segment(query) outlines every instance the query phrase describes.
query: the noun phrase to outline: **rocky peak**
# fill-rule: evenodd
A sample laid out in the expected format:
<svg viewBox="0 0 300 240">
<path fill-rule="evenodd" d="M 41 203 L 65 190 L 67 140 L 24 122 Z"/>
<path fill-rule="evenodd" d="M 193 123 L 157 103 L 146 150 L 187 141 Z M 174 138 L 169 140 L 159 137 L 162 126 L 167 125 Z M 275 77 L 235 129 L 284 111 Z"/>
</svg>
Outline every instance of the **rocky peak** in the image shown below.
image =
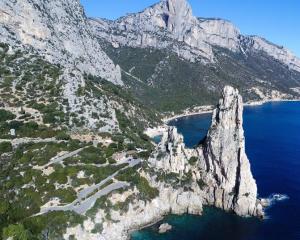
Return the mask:
<svg viewBox="0 0 300 240">
<path fill-rule="evenodd" d="M 126 16 L 119 19 L 114 23 L 116 23 L 114 27 L 128 31 L 129 30 L 135 30 L 139 29 L 145 32 L 152 32 L 161 31 L 161 29 L 166 29 L 172 34 L 177 37 L 183 36 L 184 34 L 197 19 L 192 15 L 192 10 L 190 6 L 186 0 L 163 0 L 158 3 L 150 7 L 139 13 Z"/>
<path fill-rule="evenodd" d="M 250 36 L 252 37 L 247 37 L 252 40 L 252 49 L 253 49 L 257 51 L 262 51 L 266 53 L 274 58 L 279 60 L 279 61 L 284 63 L 292 70 L 294 70 L 300 72 L 300 59 L 289 50 L 283 47 L 284 46 L 279 46 L 270 42 L 265 39 L 261 37 L 255 36 Z"/>
<path fill-rule="evenodd" d="M 174 34 L 178 36 L 180 36 L 187 30 L 187 26 L 191 24 L 195 19 L 193 15 L 192 14 L 192 10 L 190 6 L 187 2 L 186 0 L 164 0 L 161 4 L 165 5 L 164 10 L 164 12 L 162 16 L 164 21 L 165 21 L 167 29 Z"/>
<path fill-rule="evenodd" d="M 245 141 L 243 127 L 243 102 L 238 90 L 228 86 L 226 86 L 223 91 L 222 96 L 219 102 L 218 107 L 214 110 L 212 118 L 212 123 L 203 147 L 203 154 L 206 165 L 207 177 L 215 183 L 209 187 L 214 196 L 213 201 L 216 206 L 225 209 L 231 209 L 239 215 L 253 215 L 260 216 L 263 214 L 261 205 L 257 203 L 257 187 L 251 171 L 250 164 L 245 152 Z"/>
<path fill-rule="evenodd" d="M 169 49 L 183 58 L 192 62 L 200 60 L 205 63 L 215 63 L 216 59 L 213 49 L 219 47 L 227 49 L 235 53 L 241 53 L 247 55 L 247 53 L 252 51 L 263 52 L 286 65 L 292 70 L 300 72 L 300 59 L 286 49 L 279 47 L 260 38 L 246 36 L 241 34 L 240 30 L 231 22 L 223 19 L 213 18 L 198 18 L 193 15 L 192 9 L 187 0 L 161 0 L 159 3 L 147 8 L 141 12 L 123 17 L 115 21 L 91 20 L 90 21 L 97 36 L 111 42 L 115 46 L 119 46 L 142 47 L 142 48 L 151 47 L 159 49 Z"/>
<path fill-rule="evenodd" d="M 170 126 L 167 131 L 163 133 L 162 139 L 158 147 L 157 153 L 153 159 L 150 159 L 150 161 L 155 167 L 160 168 L 168 172 L 178 173 L 183 174 L 188 164 L 188 157 L 190 154 L 190 150 L 185 148 L 185 145 L 183 140 L 183 136 L 177 132 L 177 127 Z"/>
</svg>

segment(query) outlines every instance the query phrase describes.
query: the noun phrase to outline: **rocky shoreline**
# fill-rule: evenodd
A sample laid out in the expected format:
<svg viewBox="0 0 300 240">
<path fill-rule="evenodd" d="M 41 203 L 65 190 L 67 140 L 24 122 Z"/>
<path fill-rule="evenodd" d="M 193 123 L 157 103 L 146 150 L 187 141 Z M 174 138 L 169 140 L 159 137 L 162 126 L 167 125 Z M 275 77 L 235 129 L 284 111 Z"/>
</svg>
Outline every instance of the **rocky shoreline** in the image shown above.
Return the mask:
<svg viewBox="0 0 300 240">
<path fill-rule="evenodd" d="M 105 220 L 105 213 L 101 209 L 94 219 L 72 228 L 68 228 L 63 238 L 67 239 L 73 235 L 78 239 L 85 240 L 106 240 L 111 239 L 120 240 L 129 239 L 132 232 L 152 225 L 162 220 L 163 217 L 169 214 L 175 214 L 180 215 L 185 213 L 198 215 L 202 214 L 203 206 L 212 206 L 235 213 L 240 216 L 252 216 L 260 218 L 264 218 L 264 201 L 257 198 L 257 187 L 251 171 L 250 163 L 245 152 L 245 141 L 242 125 L 243 101 L 237 90 L 228 86 L 224 90 L 217 108 L 213 111 L 211 128 L 209 130 L 205 141 L 195 149 L 189 149 L 185 147 L 182 134 L 178 134 L 176 127 L 167 127 L 163 134 L 162 139 L 147 162 L 148 168 L 139 169 L 139 173 L 149 182 L 151 186 L 159 191 L 158 196 L 150 201 L 137 198 L 130 202 L 127 212 L 122 212 L 114 210 L 110 211 L 110 220 Z M 97 235 L 91 232 L 95 224 L 102 224 L 104 230 Z"/>
</svg>

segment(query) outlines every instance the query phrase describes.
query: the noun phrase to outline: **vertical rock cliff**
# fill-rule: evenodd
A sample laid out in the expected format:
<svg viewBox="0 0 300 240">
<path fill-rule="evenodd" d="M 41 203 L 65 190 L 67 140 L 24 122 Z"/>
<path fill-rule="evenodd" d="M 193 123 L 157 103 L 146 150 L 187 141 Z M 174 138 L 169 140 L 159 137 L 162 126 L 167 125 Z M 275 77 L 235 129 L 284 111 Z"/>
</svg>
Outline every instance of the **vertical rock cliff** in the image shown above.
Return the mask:
<svg viewBox="0 0 300 240">
<path fill-rule="evenodd" d="M 169 127 L 167 131 L 163 134 L 161 142 L 159 143 L 157 152 L 154 159 L 153 157 L 150 161 L 155 167 L 165 169 L 166 171 L 170 171 L 176 173 L 183 174 L 187 170 L 188 160 L 191 155 L 191 150 L 186 148 L 183 140 L 183 136 L 177 132 L 177 127 Z"/>
<path fill-rule="evenodd" d="M 203 194 L 203 203 L 209 204 L 226 210 L 233 211 L 239 215 L 246 216 L 263 216 L 262 208 L 257 198 L 257 187 L 251 171 L 250 164 L 245 152 L 245 141 L 243 127 L 243 101 L 237 89 L 227 86 L 223 90 L 222 96 L 217 107 L 213 112 L 211 126 L 205 139 L 201 145 L 194 149 L 187 149 L 184 145 L 182 136 L 171 126 L 168 131 L 163 137 L 162 141 L 158 147 L 158 153 L 155 160 L 151 161 L 153 165 L 167 172 L 180 173 L 187 173 L 191 171 L 197 182 L 201 182 Z M 192 164 L 191 159 L 197 160 L 196 164 Z"/>
<path fill-rule="evenodd" d="M 222 97 L 217 108 L 213 111 L 212 123 L 205 141 L 201 148 L 205 162 L 205 178 L 207 182 L 210 182 L 208 190 L 209 201 L 218 207 L 228 210 L 232 210 L 240 215 L 262 215 L 261 207 L 257 202 L 257 187 L 250 168 L 250 164 L 245 152 L 245 141 L 243 127 L 243 104 L 242 99 L 237 90 L 227 86 L 224 88 Z"/>
</svg>

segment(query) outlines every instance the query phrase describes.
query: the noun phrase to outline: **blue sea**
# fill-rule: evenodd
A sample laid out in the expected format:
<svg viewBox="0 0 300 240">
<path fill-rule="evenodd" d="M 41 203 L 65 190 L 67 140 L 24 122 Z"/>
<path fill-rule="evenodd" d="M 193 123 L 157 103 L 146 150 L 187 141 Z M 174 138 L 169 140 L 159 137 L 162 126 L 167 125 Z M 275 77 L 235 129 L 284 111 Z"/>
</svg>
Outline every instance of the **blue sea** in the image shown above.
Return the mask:
<svg viewBox="0 0 300 240">
<path fill-rule="evenodd" d="M 282 200 L 275 203 L 266 210 L 267 219 L 263 220 L 259 220 L 254 218 L 242 218 L 211 207 L 206 207 L 202 216 L 183 215 L 179 216 L 172 215 L 168 216 L 161 222 L 138 232 L 133 233 L 132 240 L 300 240 L 300 102 L 274 102 L 258 106 L 246 107 L 244 111 L 244 125 L 246 141 L 246 151 L 251 163 L 252 171 L 257 182 L 260 197 L 268 197 L 276 193 L 284 194 Z M 178 127 L 179 132 L 184 135 L 186 146 L 193 147 L 205 136 L 210 123 L 210 114 L 180 118 L 169 123 Z M 157 234 L 157 227 L 163 222 L 167 222 L 174 227 L 170 232 L 163 234 Z"/>
</svg>

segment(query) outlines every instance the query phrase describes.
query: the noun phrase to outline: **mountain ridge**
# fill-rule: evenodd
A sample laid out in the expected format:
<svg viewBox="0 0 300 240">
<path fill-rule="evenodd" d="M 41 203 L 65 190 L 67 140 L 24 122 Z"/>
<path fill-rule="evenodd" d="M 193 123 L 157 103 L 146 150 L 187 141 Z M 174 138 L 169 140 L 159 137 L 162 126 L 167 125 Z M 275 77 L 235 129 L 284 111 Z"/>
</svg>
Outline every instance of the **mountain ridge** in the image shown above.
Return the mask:
<svg viewBox="0 0 300 240">
<path fill-rule="evenodd" d="M 183 14 L 179 12 L 178 16 L 174 15 L 177 11 L 170 12 L 169 1 L 161 1 L 138 13 L 133 13 L 115 20 L 95 19 L 89 19 L 94 32 L 103 48 L 113 61 L 121 67 L 125 84 L 132 91 L 133 95 L 145 103 L 161 111 L 180 111 L 195 105 L 205 105 L 215 104 L 218 94 L 225 85 L 230 85 L 238 87 L 246 102 L 277 99 L 299 99 L 300 75 L 300 60 L 288 50 L 257 36 L 242 35 L 239 29 L 231 21 L 220 19 L 205 19 L 193 16 L 191 8 L 187 1 L 176 1 L 177 6 L 181 6 Z M 183 101 L 182 107 L 174 108 L 170 101 L 176 102 Z M 182 96 L 180 87 L 182 82 L 187 82 L 183 89 L 187 96 Z M 147 99 L 147 96 L 157 95 L 159 100 Z M 194 98 L 188 99 L 195 94 L 199 94 L 199 99 Z M 200 95 L 208 96 L 209 101 L 205 101 Z M 168 92 L 172 95 L 169 99 L 164 97 Z M 134 57 L 141 58 L 140 62 L 135 62 Z M 139 78 L 139 82 L 134 81 Z"/>
<path fill-rule="evenodd" d="M 239 51 L 239 38 L 249 38 L 259 45 L 259 43 L 256 36 L 246 35 L 242 35 L 239 29 L 230 21 L 223 19 L 207 19 L 199 17 L 198 18 L 193 15 L 191 7 L 187 1 L 173 1 L 163 0 L 137 13 L 132 13 L 114 20 L 110 20 L 110 22 L 119 25 L 119 29 L 124 28 L 128 30 L 134 30 L 135 24 L 139 31 L 150 32 L 154 30 L 157 27 L 165 29 L 174 34 L 174 38 L 191 46 L 192 47 L 196 47 L 205 52 L 206 56 L 201 57 L 208 57 L 209 60 L 214 60 L 210 49 L 205 45 L 205 41 L 211 45 L 217 44 L 220 47 L 226 47 L 231 50 Z M 295 70 L 300 71 L 300 59 L 298 58 L 288 50 L 284 48 L 282 53 L 279 50 L 283 48 L 261 38 L 266 44 L 271 44 L 277 47 L 276 50 L 280 52 L 275 56 L 277 57 L 282 54 L 289 55 L 288 59 L 278 59 L 280 60 L 288 65 Z M 219 30 L 219 36 L 234 40 L 235 41 L 228 44 L 220 42 L 208 34 L 216 35 Z M 227 25 L 223 26 L 215 25 L 213 21 L 219 21 Z M 269 55 L 271 51 L 266 47 L 263 48 Z M 196 36 L 203 38 L 200 43 Z M 208 22 L 209 27 L 203 23 Z M 203 20 L 202 26 L 199 19 Z M 222 30 L 225 33 L 223 37 L 222 35 Z M 202 28 L 204 31 L 198 30 Z M 190 34 L 193 30 L 194 34 Z M 255 48 L 259 48 L 259 46 L 255 46 Z M 173 5 L 176 7 L 172 9 Z"/>
</svg>

